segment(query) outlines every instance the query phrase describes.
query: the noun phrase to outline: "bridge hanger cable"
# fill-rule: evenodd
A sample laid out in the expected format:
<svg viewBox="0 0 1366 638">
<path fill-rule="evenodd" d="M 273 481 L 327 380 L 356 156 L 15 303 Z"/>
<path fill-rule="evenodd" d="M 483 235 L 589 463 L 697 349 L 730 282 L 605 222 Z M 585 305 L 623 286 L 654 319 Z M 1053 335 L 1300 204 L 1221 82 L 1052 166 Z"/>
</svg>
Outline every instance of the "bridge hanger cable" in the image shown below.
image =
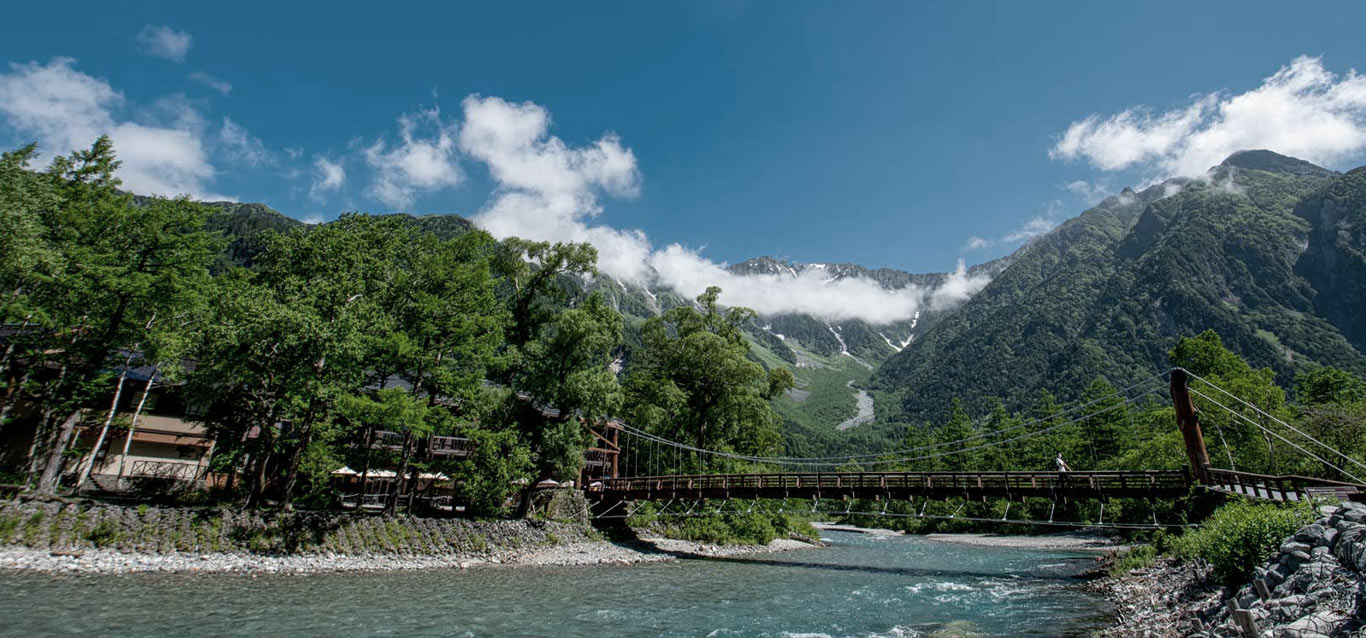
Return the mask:
<svg viewBox="0 0 1366 638">
<path fill-rule="evenodd" d="M 1179 368 L 1193 378 L 1201 382 L 1250 408 L 1256 412 L 1282 425 L 1313 443 L 1366 471 L 1366 465 L 1328 445 L 1283 420 L 1278 418 L 1255 405 L 1188 370 Z M 1230 411 L 1226 406 L 1220 406 Z"/>
<path fill-rule="evenodd" d="M 812 461 L 853 460 L 882 457 L 893 454 L 900 454 L 938 448 L 973 440 L 995 436 L 1042 422 L 1046 422 L 1089 407 L 1118 395 L 1123 395 L 1132 390 L 1150 382 L 1162 379 L 1168 372 L 1162 372 L 1087 402 L 1064 409 L 1044 417 L 1040 417 L 1004 428 L 996 431 L 986 432 L 956 440 L 929 445 L 885 451 L 884 452 L 821 457 L 801 457 L 767 456 L 761 458 L 779 460 Z M 985 424 L 986 418 L 971 422 L 975 430 Z"/>
<path fill-rule="evenodd" d="M 1366 482 L 1341 467 L 1334 464 L 1309 451 L 1292 441 L 1235 410 L 1192 388 L 1191 392 L 1226 410 L 1231 414 L 1290 445 L 1300 452 L 1315 459 L 1327 466 L 1340 472 L 1358 483 Z"/>
<path fill-rule="evenodd" d="M 1126 393 L 1138 387 L 1161 378 L 1159 374 L 1088 402 L 1058 412 L 1045 417 L 1038 418 L 995 431 L 983 433 L 947 442 L 870 454 L 818 457 L 790 457 L 745 455 L 701 448 L 663 438 L 624 423 L 620 426 L 629 435 L 689 451 L 755 462 L 783 465 L 811 465 L 828 466 L 841 465 L 845 462 L 860 462 L 864 459 L 878 459 L 865 462 L 869 464 L 884 464 L 905 459 L 883 459 L 889 455 L 936 449 L 997 436 L 1032 425 L 1053 420 L 1066 414 L 1091 406 L 1119 395 L 1125 395 L 1125 400 L 1119 404 L 1066 422 L 1060 425 L 1073 424 L 1083 419 L 1110 411 L 1122 405 L 1132 404 L 1139 399 L 1156 392 L 1159 388 L 1151 388 L 1133 397 L 1128 397 Z M 1053 426 L 1035 433 L 1041 434 L 1060 426 Z M 1018 440 L 1021 436 L 997 442 L 1002 443 Z M 988 444 L 968 449 L 980 449 L 994 444 Z M 948 451 L 949 455 L 967 450 Z M 912 459 L 934 458 L 934 455 Z M 843 461 L 838 463 L 826 461 Z"/>
<path fill-rule="evenodd" d="M 1055 430 L 1075 424 L 1087 418 L 1125 407 L 1148 395 L 1158 392 L 1160 388 L 1152 388 L 1140 394 L 1098 411 L 1074 418 L 1043 429 L 974 446 L 919 456 L 882 459 L 864 462 L 865 465 L 883 465 L 925 460 L 958 454 L 1002 445 L 1042 435 Z M 770 458 L 749 456 L 700 448 L 655 436 L 625 425 L 622 428 L 629 434 L 654 442 L 673 446 L 698 453 L 754 462 L 778 465 L 797 466 L 835 467 L 846 463 L 824 462 L 809 462 L 797 460 L 778 460 Z"/>
</svg>

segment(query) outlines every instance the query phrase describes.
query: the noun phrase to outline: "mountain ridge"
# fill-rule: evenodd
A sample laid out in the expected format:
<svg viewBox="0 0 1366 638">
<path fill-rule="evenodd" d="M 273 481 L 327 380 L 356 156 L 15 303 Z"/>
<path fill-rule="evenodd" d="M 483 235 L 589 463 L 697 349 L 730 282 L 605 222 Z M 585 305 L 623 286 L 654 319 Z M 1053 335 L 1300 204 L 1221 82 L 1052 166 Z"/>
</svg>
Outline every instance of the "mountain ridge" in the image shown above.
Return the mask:
<svg viewBox="0 0 1366 638">
<path fill-rule="evenodd" d="M 1075 399 L 1091 380 L 1102 375 L 1117 385 L 1132 383 L 1164 368 L 1166 352 L 1178 337 L 1215 329 L 1230 348 L 1259 366 L 1271 367 L 1285 386 L 1292 374 L 1320 364 L 1366 371 L 1366 357 L 1343 336 L 1360 324 L 1360 312 L 1329 322 L 1316 307 L 1314 279 L 1329 276 L 1323 263 L 1360 263 L 1361 232 L 1341 246 L 1324 246 L 1325 238 L 1339 236 L 1322 225 L 1343 215 L 1333 214 L 1315 222 L 1314 198 L 1340 190 L 1359 223 L 1362 205 L 1360 168 L 1346 175 L 1265 150 L 1236 153 L 1199 179 L 1175 179 L 1107 199 L 1022 248 L 1003 272 L 967 303 L 881 367 L 872 382 L 900 407 L 899 419 L 912 422 L 941 418 L 953 396 L 979 408 L 988 397 L 1003 397 L 1010 409 L 1022 409 L 1039 389 L 1052 389 L 1062 400 Z M 1335 278 L 1337 299 L 1362 299 L 1359 278 Z M 1322 256 L 1318 262 L 1304 261 L 1305 254 Z"/>
</svg>

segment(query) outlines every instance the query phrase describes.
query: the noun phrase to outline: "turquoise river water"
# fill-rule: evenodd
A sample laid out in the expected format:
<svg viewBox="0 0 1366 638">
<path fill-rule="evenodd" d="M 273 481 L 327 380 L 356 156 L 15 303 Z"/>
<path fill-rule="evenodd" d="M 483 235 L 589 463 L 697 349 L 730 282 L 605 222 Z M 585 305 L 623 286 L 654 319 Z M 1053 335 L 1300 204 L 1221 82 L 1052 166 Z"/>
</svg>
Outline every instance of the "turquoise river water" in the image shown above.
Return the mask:
<svg viewBox="0 0 1366 638">
<path fill-rule="evenodd" d="M 883 536 L 827 531 L 832 547 L 758 556 L 618 566 L 572 567 L 505 567 L 407 572 L 262 576 L 216 575 L 56 575 L 0 572 L 0 636 L 213 636 L 302 637 L 427 636 L 476 637 L 683 636 L 792 638 L 968 635 L 1082 637 L 1110 621 L 1105 602 L 1081 590 L 1073 576 L 1094 563 L 1089 556 L 1071 553 L 962 546 L 904 536 Z"/>
</svg>

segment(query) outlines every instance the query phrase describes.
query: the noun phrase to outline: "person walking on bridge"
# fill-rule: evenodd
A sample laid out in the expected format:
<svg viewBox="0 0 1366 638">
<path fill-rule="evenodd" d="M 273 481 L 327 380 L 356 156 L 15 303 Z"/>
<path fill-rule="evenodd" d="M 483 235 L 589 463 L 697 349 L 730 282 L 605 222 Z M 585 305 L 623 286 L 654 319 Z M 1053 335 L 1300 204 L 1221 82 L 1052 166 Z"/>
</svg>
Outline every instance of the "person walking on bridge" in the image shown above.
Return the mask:
<svg viewBox="0 0 1366 638">
<path fill-rule="evenodd" d="M 1063 458 L 1061 452 L 1057 452 L 1055 459 L 1055 464 L 1058 472 L 1071 472 L 1070 468 L 1066 462 Z"/>
</svg>

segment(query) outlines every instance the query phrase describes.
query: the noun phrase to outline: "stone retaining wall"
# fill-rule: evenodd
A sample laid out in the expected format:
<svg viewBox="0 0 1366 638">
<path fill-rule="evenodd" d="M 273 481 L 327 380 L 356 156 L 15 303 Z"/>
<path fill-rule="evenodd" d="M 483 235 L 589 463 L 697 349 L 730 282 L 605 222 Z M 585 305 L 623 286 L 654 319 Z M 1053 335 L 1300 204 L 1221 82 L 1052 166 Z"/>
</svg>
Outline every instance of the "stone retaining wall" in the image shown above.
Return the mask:
<svg viewBox="0 0 1366 638">
<path fill-rule="evenodd" d="M 598 539 L 597 533 L 584 523 L 510 520 L 480 521 L 402 516 L 387 518 L 369 514 L 322 512 L 265 512 L 230 509 L 208 509 L 6 500 L 0 502 L 0 545 L 15 545 L 56 551 L 95 548 L 147 554 L 201 553 L 244 553 L 268 555 L 320 553 L 343 555 L 478 555 Z"/>
</svg>

